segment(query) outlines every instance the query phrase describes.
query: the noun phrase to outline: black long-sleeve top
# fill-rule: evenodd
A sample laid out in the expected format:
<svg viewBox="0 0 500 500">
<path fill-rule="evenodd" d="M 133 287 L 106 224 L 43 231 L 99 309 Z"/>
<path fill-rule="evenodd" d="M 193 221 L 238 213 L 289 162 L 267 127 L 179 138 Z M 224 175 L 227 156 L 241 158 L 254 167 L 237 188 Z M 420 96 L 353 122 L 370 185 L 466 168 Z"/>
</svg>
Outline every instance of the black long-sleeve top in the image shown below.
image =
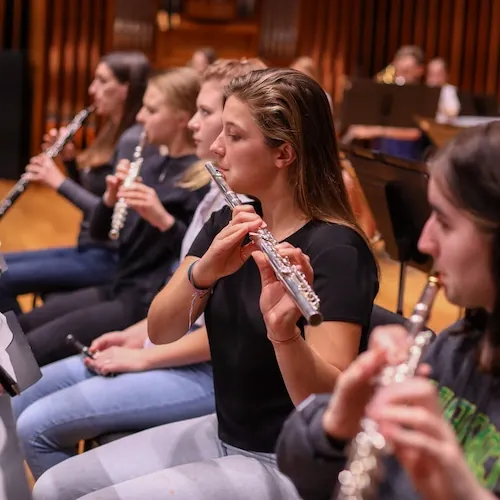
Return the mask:
<svg viewBox="0 0 500 500">
<path fill-rule="evenodd" d="M 122 159 L 132 160 L 133 154 L 139 140 L 142 129 L 142 125 L 136 124 L 125 131 L 119 139 L 113 155 L 109 162 L 102 165 L 84 169 L 77 169 L 75 160 L 65 162 L 66 168 L 70 176 L 64 180 L 58 190 L 61 195 L 82 211 L 83 216 L 78 237 L 78 247 L 93 246 L 105 246 L 111 248 L 116 247 L 112 241 L 98 241 L 92 238 L 89 231 L 90 220 L 92 213 L 99 203 L 106 188 L 106 176 L 112 174 L 117 163 Z M 143 152 L 143 158 L 159 153 L 156 146 L 147 146 Z"/>
<path fill-rule="evenodd" d="M 132 210 L 128 211 L 125 224 L 120 234 L 118 251 L 119 257 L 117 273 L 113 283 L 113 294 L 129 293 L 146 308 L 163 285 L 173 264 L 178 258 L 183 237 L 199 203 L 208 190 L 208 186 L 196 191 L 190 191 L 179 187 L 178 183 L 186 169 L 197 159 L 193 154 L 177 158 L 157 154 L 148 158 L 144 161 L 141 173 L 145 184 L 154 187 L 163 206 L 175 219 L 175 223 L 169 230 L 162 232 Z M 113 210 L 100 201 L 92 216 L 90 229 L 92 237 L 104 241 L 108 240 Z"/>
</svg>

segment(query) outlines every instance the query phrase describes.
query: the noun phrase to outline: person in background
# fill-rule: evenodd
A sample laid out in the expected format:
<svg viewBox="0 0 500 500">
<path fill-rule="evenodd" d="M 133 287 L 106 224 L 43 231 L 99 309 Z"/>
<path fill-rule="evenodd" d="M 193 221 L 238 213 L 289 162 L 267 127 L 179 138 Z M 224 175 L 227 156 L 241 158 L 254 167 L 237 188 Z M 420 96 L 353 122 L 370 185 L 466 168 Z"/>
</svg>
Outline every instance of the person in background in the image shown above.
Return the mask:
<svg viewBox="0 0 500 500">
<path fill-rule="evenodd" d="M 170 492 L 179 498 L 196 500 L 299 499 L 292 483 L 276 470 L 275 444 L 283 423 L 293 408 L 322 387 L 330 391 L 342 371 L 355 359 L 360 349 L 365 348 L 373 301 L 379 287 L 376 261 L 351 211 L 341 174 L 332 116 L 325 93 L 315 81 L 300 72 L 287 69 L 265 69 L 233 79 L 224 89 L 223 130 L 211 146 L 226 181 L 235 192 L 245 193 L 256 201 L 235 208 L 225 207 L 211 215 L 168 284 L 154 300 L 148 314 L 148 335 L 155 344 L 169 344 L 183 337 L 192 321 L 204 312 L 212 362 L 217 414 L 161 426 L 127 437 L 60 463 L 38 478 L 33 499 L 98 499 L 162 499 Z M 264 226 L 282 243 L 275 250 L 300 267 L 319 298 L 324 321 L 318 327 L 307 324 L 264 256 L 247 237 Z M 281 312 L 291 306 L 294 313 L 282 317 Z"/>
<path fill-rule="evenodd" d="M 426 149 L 429 145 L 429 141 L 419 128 L 413 127 L 408 128 L 379 126 L 351 125 L 345 134 L 351 140 L 371 140 L 371 149 L 376 149 L 385 154 L 411 160 L 422 160 Z M 413 45 L 407 45 L 400 48 L 396 53 L 392 62 L 393 70 L 393 83 L 400 85 L 413 85 L 420 84 L 425 71 L 425 57 L 421 48 Z"/>
<path fill-rule="evenodd" d="M 37 360 L 41 366 L 74 354 L 74 349 L 64 341 L 69 332 L 83 344 L 90 344 L 95 338 L 109 331 L 125 329 L 144 318 L 152 300 L 164 283 L 178 257 L 183 237 L 197 207 L 209 186 L 203 186 L 190 190 L 179 185 L 190 166 L 197 161 L 192 135 L 187 126 L 196 108 L 196 100 L 199 90 L 199 77 L 192 68 L 182 67 L 160 73 L 150 79 L 144 97 L 143 105 L 137 116 L 138 122 L 143 126 L 149 142 L 158 146 L 164 144 L 168 147 L 168 156 L 157 154 L 146 159 L 141 168 L 142 183 L 140 179 L 126 187 L 122 185 L 131 164 L 124 160 L 119 164 L 115 173 L 106 177 L 106 191 L 94 210 L 90 223 L 90 233 L 96 239 L 108 242 L 114 208 L 117 199 L 123 197 L 128 207 L 128 214 L 118 242 L 118 266 L 112 282 L 105 286 L 86 288 L 73 292 L 62 294 L 30 312 L 19 316 L 19 321 Z"/>
<path fill-rule="evenodd" d="M 8 268 L 0 281 L 0 312 L 11 310 L 20 315 L 21 311 L 16 299 L 18 295 L 29 293 L 45 294 L 56 291 L 71 290 L 108 283 L 115 273 L 117 259 L 116 246 L 109 242 L 98 241 L 89 234 L 89 223 L 91 214 L 105 191 L 105 177 L 113 172 L 115 163 L 122 158 L 131 159 L 141 131 L 134 126 L 136 115 L 141 106 L 150 68 L 148 60 L 141 52 L 113 52 L 103 56 L 96 68 L 94 78 L 89 88 L 89 94 L 96 108 L 95 113 L 104 119 L 104 123 L 93 143 L 86 149 L 77 154 L 71 144 L 65 148 L 62 155 L 71 177 L 67 177 L 61 172 L 53 160 L 42 154 L 32 159 L 23 176 L 31 182 L 46 186 L 56 191 L 81 210 L 83 216 L 76 246 L 41 250 L 5 253 Z M 46 138 L 45 148 L 50 146 L 59 134 L 53 130 Z M 149 150 L 144 155 L 154 152 Z"/>
<path fill-rule="evenodd" d="M 204 47 L 196 50 L 193 54 L 189 64 L 201 76 L 207 69 L 217 58 L 215 50 L 211 47 Z"/>
<path fill-rule="evenodd" d="M 209 348 L 203 318 L 198 318 L 196 324 L 199 329 L 171 344 L 154 346 L 147 337 L 147 323 L 146 319 L 122 331 L 106 333 L 94 341 L 89 348 L 95 354 L 95 360 L 73 356 L 42 368 L 43 378 L 13 401 L 13 409 L 17 419 L 17 431 L 30 469 L 36 479 L 49 468 L 76 454 L 78 441 L 120 431 L 132 432 L 179 420 L 189 419 L 214 412 L 213 384 Z M 189 122 L 198 158 L 215 159 L 209 148 L 221 131 L 223 87 L 234 77 L 265 67 L 260 60 L 218 60 L 205 71 L 197 101 L 197 111 Z M 215 182 L 198 206 L 182 243 L 180 261 L 184 258 L 200 230 L 213 213 L 225 205 L 225 199 Z M 185 182 L 192 189 L 207 182 L 206 171 L 202 162 L 197 162 L 186 174 Z M 121 374 L 113 378 L 100 377 L 109 373 Z"/>
<path fill-rule="evenodd" d="M 429 162 L 428 196 L 432 212 L 420 236 L 419 249 L 432 257 L 447 299 L 467 311 L 465 318 L 438 335 L 426 350 L 416 376 L 380 387 L 374 392 L 374 381 L 386 365 L 395 365 L 406 360 L 412 339 L 404 328 L 394 325 L 378 328 L 371 334 L 370 347 L 342 375 L 333 393 L 312 397 L 289 417 L 280 437 L 277 450 L 280 470 L 291 478 L 304 500 L 329 500 L 335 488 L 339 472 L 345 467 L 350 442 L 360 429 L 360 419 L 366 416 L 374 421 L 392 453 L 381 458 L 382 475 L 373 491 L 376 498 L 387 500 L 492 500 L 500 498 L 500 393 L 500 294 L 500 176 L 498 166 L 500 159 L 500 122 L 470 128 L 459 134 Z"/>
<path fill-rule="evenodd" d="M 319 80 L 318 70 L 317 66 L 312 58 L 308 56 L 301 56 L 293 61 L 289 68 L 302 72 L 319 83 L 318 78 Z M 331 108 L 333 109 L 333 104 L 332 99 L 329 93 L 325 91 Z"/>
<path fill-rule="evenodd" d="M 449 75 L 446 61 L 442 58 L 435 58 L 428 62 L 426 73 L 426 85 L 433 87 L 441 87 L 440 95 L 436 117 L 436 121 L 443 123 L 447 122 L 451 118 L 457 117 L 460 111 L 460 102 L 457 93 L 457 88 L 448 82 Z"/>
</svg>

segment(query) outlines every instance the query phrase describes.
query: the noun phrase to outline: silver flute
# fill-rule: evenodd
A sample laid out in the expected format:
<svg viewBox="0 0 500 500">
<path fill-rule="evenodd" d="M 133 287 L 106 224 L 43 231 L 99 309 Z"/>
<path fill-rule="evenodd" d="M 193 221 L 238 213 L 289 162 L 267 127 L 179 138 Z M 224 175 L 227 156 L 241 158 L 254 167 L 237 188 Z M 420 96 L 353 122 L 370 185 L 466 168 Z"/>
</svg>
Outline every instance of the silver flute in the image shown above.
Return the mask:
<svg viewBox="0 0 500 500">
<path fill-rule="evenodd" d="M 307 281 L 305 276 L 294 264 L 293 266 L 287 257 L 282 257 L 276 250 L 278 243 L 268 230 L 261 228 L 251 237 L 253 241 L 262 252 L 267 256 L 272 267 L 277 277 L 283 284 L 288 292 L 294 300 L 302 314 L 309 324 L 314 326 L 318 325 L 324 320 L 319 310 L 320 300 L 312 288 Z M 211 162 L 207 162 L 205 166 L 213 179 L 221 191 L 229 207 L 233 209 L 242 203 L 238 196 L 230 188 L 218 168 Z"/>
<path fill-rule="evenodd" d="M 129 171 L 122 184 L 123 187 L 129 187 L 132 183 L 136 181 L 139 176 L 143 161 L 142 153 L 147 141 L 146 133 L 142 131 L 139 141 L 134 151 L 133 160 L 130 165 Z M 117 201 L 114 207 L 111 223 L 111 228 L 109 232 L 109 238 L 112 240 L 117 240 L 125 223 L 128 212 L 128 207 L 125 199 L 121 196 Z"/>
<path fill-rule="evenodd" d="M 337 500 L 373 500 L 377 498 L 378 486 L 383 477 L 382 459 L 391 452 L 384 437 L 379 431 L 376 423 L 366 417 L 361 420 L 361 430 L 352 441 L 348 461 L 346 467 L 339 475 L 339 487 L 337 495 L 333 497 Z M 377 381 L 379 387 L 403 381 L 415 375 L 418 366 L 427 346 L 432 339 L 432 333 L 425 329 L 434 302 L 440 287 L 438 274 L 430 274 L 426 286 L 407 323 L 407 328 L 413 339 L 406 360 L 398 365 L 386 366 Z"/>
<path fill-rule="evenodd" d="M 59 136 L 52 146 L 51 146 L 43 153 L 48 157 L 52 159 L 58 156 L 68 142 L 81 127 L 90 114 L 94 111 L 95 107 L 92 105 L 78 113 L 66 127 L 65 132 Z M 5 198 L 0 203 L 0 220 L 5 214 L 11 208 L 17 199 L 23 194 L 29 183 L 28 179 L 21 178 L 12 188 L 7 194 Z"/>
</svg>

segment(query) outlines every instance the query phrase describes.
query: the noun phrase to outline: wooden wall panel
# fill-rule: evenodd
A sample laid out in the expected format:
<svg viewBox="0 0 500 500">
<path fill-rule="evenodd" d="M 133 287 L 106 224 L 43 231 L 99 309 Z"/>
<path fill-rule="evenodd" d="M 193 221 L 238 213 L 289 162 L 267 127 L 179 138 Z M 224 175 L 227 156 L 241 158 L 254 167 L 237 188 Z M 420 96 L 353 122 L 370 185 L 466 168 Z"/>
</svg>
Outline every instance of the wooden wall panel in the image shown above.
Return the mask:
<svg viewBox="0 0 500 500">
<path fill-rule="evenodd" d="M 296 55 L 311 55 L 323 71 L 321 82 L 327 91 L 338 92 L 339 71 L 348 76 L 357 75 L 371 77 L 390 63 L 397 48 L 404 44 L 415 44 L 422 47 L 427 59 L 440 56 L 449 62 L 451 82 L 468 91 L 495 94 L 500 101 L 500 0 L 301 0 L 301 13 L 299 37 Z M 284 7 L 287 0 L 274 0 Z"/>
<path fill-rule="evenodd" d="M 48 128 L 64 126 L 82 108 L 89 105 L 88 88 L 95 68 L 102 54 L 111 49 L 109 31 L 112 27 L 115 0 L 30 0 L 31 17 L 30 28 L 29 57 L 33 84 L 32 109 L 31 152 L 35 153 L 39 151 L 43 134 Z M 95 135 L 95 117 L 92 117 L 75 137 L 77 147 L 83 146 L 87 140 Z"/>
</svg>

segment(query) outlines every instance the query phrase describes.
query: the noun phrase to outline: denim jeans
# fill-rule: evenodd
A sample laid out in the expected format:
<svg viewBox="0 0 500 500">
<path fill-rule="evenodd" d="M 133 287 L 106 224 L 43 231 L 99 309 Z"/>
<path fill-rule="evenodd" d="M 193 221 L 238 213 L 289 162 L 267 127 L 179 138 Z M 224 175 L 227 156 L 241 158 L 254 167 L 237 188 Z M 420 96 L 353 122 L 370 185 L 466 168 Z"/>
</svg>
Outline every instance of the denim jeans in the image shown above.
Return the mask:
<svg viewBox="0 0 500 500">
<path fill-rule="evenodd" d="M 36 479 L 46 470 L 76 454 L 78 441 L 116 432 L 133 432 L 176 421 L 213 413 L 215 405 L 211 364 L 204 363 L 177 368 L 122 374 L 112 378 L 99 377 L 86 369 L 80 356 L 74 356 L 43 367 L 43 379 L 12 400 L 13 410 L 17 420 L 18 435 L 28 464 Z"/>
<path fill-rule="evenodd" d="M 100 285 L 108 283 L 114 275 L 116 269 L 117 257 L 116 253 L 105 248 L 99 247 L 67 247 L 33 251 L 13 252 L 4 254 L 8 269 L 0 278 L 0 312 L 11 310 L 20 314 L 20 309 L 16 299 L 18 295 L 29 293 L 44 293 L 62 290 L 70 290 Z"/>
</svg>

